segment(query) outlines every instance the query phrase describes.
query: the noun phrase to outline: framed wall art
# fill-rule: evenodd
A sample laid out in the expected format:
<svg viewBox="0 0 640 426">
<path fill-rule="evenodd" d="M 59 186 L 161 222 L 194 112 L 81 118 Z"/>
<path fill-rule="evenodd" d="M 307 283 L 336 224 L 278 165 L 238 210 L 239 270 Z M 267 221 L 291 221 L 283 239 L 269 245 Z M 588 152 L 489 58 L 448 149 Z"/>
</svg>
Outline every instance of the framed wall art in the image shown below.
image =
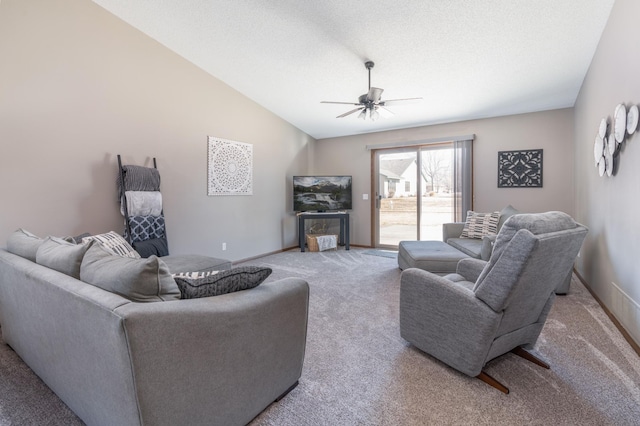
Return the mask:
<svg viewBox="0 0 640 426">
<path fill-rule="evenodd" d="M 253 144 L 251 144 L 227 140 L 209 136 L 208 139 L 208 196 L 227 195 L 252 195 Z"/>
<path fill-rule="evenodd" d="M 498 151 L 498 188 L 507 188 L 522 187 L 541 188 L 543 185 L 542 163 L 543 157 L 543 149 L 538 149 L 534 150 Z"/>
</svg>

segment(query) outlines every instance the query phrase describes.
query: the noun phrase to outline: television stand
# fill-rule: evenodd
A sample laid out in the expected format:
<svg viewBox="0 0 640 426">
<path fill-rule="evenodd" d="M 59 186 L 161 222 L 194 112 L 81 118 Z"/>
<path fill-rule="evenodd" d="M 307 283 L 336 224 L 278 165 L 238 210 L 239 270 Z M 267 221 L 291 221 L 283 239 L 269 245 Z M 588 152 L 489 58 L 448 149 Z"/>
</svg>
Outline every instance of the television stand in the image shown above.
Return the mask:
<svg viewBox="0 0 640 426">
<path fill-rule="evenodd" d="M 304 222 L 308 219 L 339 219 L 340 221 L 339 244 L 345 246 L 345 250 L 350 250 L 349 235 L 349 213 L 345 212 L 319 212 L 315 213 L 305 212 L 298 214 L 298 239 L 301 252 L 305 252 L 305 229 Z"/>
</svg>

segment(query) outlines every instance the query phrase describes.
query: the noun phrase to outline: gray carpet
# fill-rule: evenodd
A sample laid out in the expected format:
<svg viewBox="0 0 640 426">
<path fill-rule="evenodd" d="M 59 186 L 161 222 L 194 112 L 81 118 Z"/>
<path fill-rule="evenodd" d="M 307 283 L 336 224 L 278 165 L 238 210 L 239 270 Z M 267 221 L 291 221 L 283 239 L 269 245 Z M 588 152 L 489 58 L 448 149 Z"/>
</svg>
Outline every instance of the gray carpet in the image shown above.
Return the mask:
<svg viewBox="0 0 640 426">
<path fill-rule="evenodd" d="M 66 425 L 70 426 L 83 424 L 75 415 L 21 360 L 0 338 L 0 425 L 4 426 L 41 425 Z"/>
<path fill-rule="evenodd" d="M 293 275 L 306 279 L 311 285 L 310 312 L 306 358 L 300 385 L 281 401 L 271 405 L 251 425 L 475 425 L 518 425 L 522 424 L 555 425 L 640 425 L 640 360 L 589 293 L 574 277 L 570 295 L 558 297 L 537 346 L 535 353 L 551 364 L 551 370 L 542 369 L 510 353 L 489 363 L 487 372 L 510 387 L 511 394 L 505 395 L 476 379 L 469 378 L 412 347 L 399 336 L 398 314 L 400 273 L 395 259 L 365 255 L 366 250 L 311 253 L 292 251 L 263 258 L 251 263 L 273 267 L 274 271 L 270 280 Z"/>
<path fill-rule="evenodd" d="M 308 280 L 311 288 L 307 347 L 304 367 L 299 386 L 283 399 L 267 408 L 251 425 L 484 425 L 550 425 L 636 425 L 640 423 L 640 360 L 588 292 L 574 277 L 569 296 L 558 297 L 534 352 L 551 365 L 551 370 L 542 369 L 514 355 L 508 354 L 489 363 L 487 372 L 508 386 L 512 392 L 506 396 L 478 380 L 467 377 L 412 347 L 398 335 L 399 272 L 396 259 L 366 254 L 364 249 L 341 250 L 336 251 L 300 253 L 296 250 L 269 256 L 245 263 L 272 267 L 274 271 L 268 281 L 295 275 Z M 19 359 L 6 345 L 0 342 L 0 425 L 72 425 L 81 423 L 68 409 Z"/>
<path fill-rule="evenodd" d="M 389 250 L 373 249 L 369 249 L 371 250 L 366 250 L 362 252 L 363 254 L 390 258 L 397 259 L 398 251 Z"/>
</svg>

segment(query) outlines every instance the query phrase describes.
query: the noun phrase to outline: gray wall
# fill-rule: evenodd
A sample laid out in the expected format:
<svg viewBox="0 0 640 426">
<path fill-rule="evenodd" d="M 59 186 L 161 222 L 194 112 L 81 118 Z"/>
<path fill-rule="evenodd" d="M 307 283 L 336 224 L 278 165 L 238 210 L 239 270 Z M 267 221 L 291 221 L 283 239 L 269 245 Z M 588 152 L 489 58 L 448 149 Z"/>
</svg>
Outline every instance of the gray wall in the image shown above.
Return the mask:
<svg viewBox="0 0 640 426">
<path fill-rule="evenodd" d="M 624 103 L 628 106 L 640 103 L 640 43 L 637 32 L 640 3 L 636 0 L 617 0 L 612 11 L 575 106 L 575 192 L 576 218 L 591 229 L 577 263 L 577 270 L 601 300 L 618 319 L 636 342 L 640 343 L 640 231 L 639 221 L 636 217 L 640 208 L 640 137 L 637 133 L 626 141 L 618 158 L 618 171 L 612 178 L 599 177 L 594 165 L 593 144 L 601 118 L 611 118 L 617 103 Z"/>
<path fill-rule="evenodd" d="M 371 193 L 371 152 L 365 149 L 367 145 L 418 141 L 436 138 L 472 134 L 476 135 L 473 145 L 474 210 L 484 212 L 499 210 L 509 204 L 524 212 L 538 212 L 557 210 L 573 215 L 573 145 L 573 109 L 561 109 L 557 110 L 470 121 L 319 140 L 315 144 L 313 170 L 319 174 L 353 174 L 354 208 L 351 215 L 351 243 L 359 245 L 371 245 L 371 205 L 373 197 Z M 543 188 L 497 188 L 497 166 L 498 150 L 543 149 Z M 362 200 L 362 194 L 369 194 L 369 201 Z"/>
<path fill-rule="evenodd" d="M 2 199 L 0 214 L 0 246 L 14 229 L 23 227 L 41 236 L 123 231 L 123 223 L 116 194 L 117 154 L 122 154 L 125 164 L 151 165 L 151 158 L 156 156 L 161 176 L 170 250 L 174 253 L 194 252 L 238 260 L 296 245 L 296 224 L 292 209 L 290 176 L 308 171 L 313 139 L 91 2 L 84 0 L 5 0 L 0 3 L 0 191 Z M 207 135 L 254 144 L 254 196 L 207 197 Z M 222 242 L 227 242 L 228 251 L 221 251 Z"/>
<path fill-rule="evenodd" d="M 155 155 L 160 167 L 170 246 L 173 253 L 195 252 L 238 260 L 296 245 L 295 217 L 292 213 L 290 179 L 295 174 L 353 174 L 355 204 L 352 216 L 352 243 L 370 246 L 371 202 L 362 200 L 362 193 L 371 195 L 370 176 L 371 156 L 364 146 L 474 133 L 474 210 L 495 211 L 510 203 L 522 211 L 561 210 L 573 215 L 591 229 L 577 263 L 577 270 L 635 339 L 640 342 L 640 242 L 635 214 L 640 200 L 640 136 L 628 140 L 619 159 L 619 170 L 614 178 L 599 178 L 593 164 L 593 141 L 600 118 L 611 116 L 617 103 L 640 103 L 640 59 L 635 17 L 640 16 L 640 1 L 617 0 L 574 109 L 566 109 L 316 141 L 87 0 L 2 0 L 0 8 L 0 243 L 16 228 L 23 227 L 39 235 L 69 235 L 123 230 L 115 193 L 116 154 L 122 154 L 126 164 L 150 165 Z M 206 139 L 208 135 L 254 144 L 254 196 L 207 197 L 206 193 Z M 497 152 L 501 150 L 544 148 L 544 189 L 497 189 Z M 222 241 L 228 244 L 227 252 L 221 250 Z"/>
</svg>

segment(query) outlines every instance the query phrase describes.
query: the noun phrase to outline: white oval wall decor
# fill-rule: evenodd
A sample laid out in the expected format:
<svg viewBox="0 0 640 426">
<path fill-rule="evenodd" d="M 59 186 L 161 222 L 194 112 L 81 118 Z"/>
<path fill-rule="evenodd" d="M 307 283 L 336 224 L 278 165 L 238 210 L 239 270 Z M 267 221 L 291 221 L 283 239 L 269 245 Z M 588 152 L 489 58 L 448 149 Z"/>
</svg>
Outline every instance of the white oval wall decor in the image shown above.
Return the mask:
<svg viewBox="0 0 640 426">
<path fill-rule="evenodd" d="M 594 143 L 594 159 L 596 167 L 600 176 L 612 176 L 616 165 L 618 163 L 622 144 L 628 142 L 629 138 L 637 130 L 639 117 L 638 106 L 634 105 L 630 106 L 628 111 L 625 105 L 621 103 L 616 106 L 614 112 L 611 125 L 610 126 L 608 118 L 601 119 L 596 137 Z"/>
</svg>

